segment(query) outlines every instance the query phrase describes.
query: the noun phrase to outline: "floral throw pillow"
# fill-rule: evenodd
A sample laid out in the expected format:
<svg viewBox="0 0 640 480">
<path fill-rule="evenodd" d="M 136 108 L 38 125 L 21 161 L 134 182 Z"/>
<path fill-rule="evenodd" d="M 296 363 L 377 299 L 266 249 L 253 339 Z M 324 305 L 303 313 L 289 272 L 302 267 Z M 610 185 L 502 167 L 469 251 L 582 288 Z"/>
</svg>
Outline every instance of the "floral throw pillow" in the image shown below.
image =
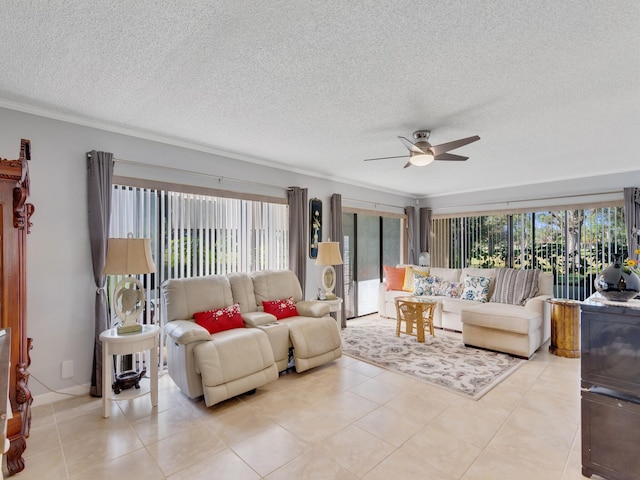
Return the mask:
<svg viewBox="0 0 640 480">
<path fill-rule="evenodd" d="M 288 298 L 280 300 L 268 301 L 263 301 L 263 307 L 265 312 L 273 315 L 279 320 L 290 317 L 299 315 L 298 314 L 297 308 L 292 296 Z"/>
<path fill-rule="evenodd" d="M 449 282 L 444 282 L 440 287 L 439 291 L 439 295 L 445 296 L 453 298 L 459 298 L 462 292 L 463 288 L 463 283 Z"/>
<path fill-rule="evenodd" d="M 435 295 L 435 287 L 439 279 L 437 277 L 417 275 L 414 275 L 414 296 L 428 296 Z"/>
<path fill-rule="evenodd" d="M 475 300 L 483 303 L 487 302 L 489 287 L 491 279 L 487 277 L 473 276 L 467 276 L 464 278 L 462 294 L 460 298 L 468 300 Z"/>
<path fill-rule="evenodd" d="M 195 322 L 206 329 L 211 334 L 236 328 L 244 328 L 244 323 L 240 313 L 239 304 L 237 303 L 231 306 L 203 312 L 198 312 L 194 314 Z"/>
</svg>

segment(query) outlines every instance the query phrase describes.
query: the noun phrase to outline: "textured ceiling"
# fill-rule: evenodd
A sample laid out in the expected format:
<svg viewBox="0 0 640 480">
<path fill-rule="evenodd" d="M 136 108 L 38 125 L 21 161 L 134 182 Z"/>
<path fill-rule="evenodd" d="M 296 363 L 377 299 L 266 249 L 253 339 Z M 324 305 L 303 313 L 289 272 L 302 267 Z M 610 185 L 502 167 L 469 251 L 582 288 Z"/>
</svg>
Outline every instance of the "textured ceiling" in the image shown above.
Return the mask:
<svg viewBox="0 0 640 480">
<path fill-rule="evenodd" d="M 638 135 L 640 128 L 640 4 L 637 0 L 475 1 L 286 1 L 228 0 L 213 2 L 167 0 L 147 1 L 67 1 L 3 0 L 0 4 L 0 105 L 30 108 L 168 137 L 259 162 L 381 189 L 425 197 L 555 181 L 610 173 L 639 172 Z M 467 162 L 435 162 L 428 166 L 403 169 L 404 159 L 364 162 L 364 158 L 403 155 L 407 151 L 397 139 L 419 129 L 432 129 L 431 142 L 437 144 L 477 134 L 482 140 L 451 152 L 471 157 Z"/>
</svg>

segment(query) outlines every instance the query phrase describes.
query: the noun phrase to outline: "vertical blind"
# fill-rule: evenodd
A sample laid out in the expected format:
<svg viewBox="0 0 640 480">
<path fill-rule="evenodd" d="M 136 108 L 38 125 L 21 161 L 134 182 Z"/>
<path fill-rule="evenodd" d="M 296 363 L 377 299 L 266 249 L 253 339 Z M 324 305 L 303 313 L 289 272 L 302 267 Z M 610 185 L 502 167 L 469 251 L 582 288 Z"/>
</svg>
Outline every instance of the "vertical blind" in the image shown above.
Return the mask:
<svg viewBox="0 0 640 480">
<path fill-rule="evenodd" d="M 158 309 L 159 286 L 166 279 L 259 270 L 288 268 L 288 206 L 284 204 L 194 194 L 120 185 L 113 185 L 110 237 L 125 237 L 130 233 L 137 238 L 150 238 L 157 273 L 143 276 L 149 308 L 145 309 L 144 323 L 153 323 L 159 320 L 153 317 Z M 110 289 L 120 279 L 115 277 L 109 279 Z"/>
<path fill-rule="evenodd" d="M 583 300 L 593 293 L 595 276 L 610 262 L 611 255 L 616 252 L 626 255 L 627 251 L 623 206 L 608 207 L 462 217 L 432 219 L 431 264 L 435 266 L 455 268 L 474 267 L 495 268 L 500 267 L 535 268 L 554 273 L 554 293 L 556 297 Z"/>
</svg>

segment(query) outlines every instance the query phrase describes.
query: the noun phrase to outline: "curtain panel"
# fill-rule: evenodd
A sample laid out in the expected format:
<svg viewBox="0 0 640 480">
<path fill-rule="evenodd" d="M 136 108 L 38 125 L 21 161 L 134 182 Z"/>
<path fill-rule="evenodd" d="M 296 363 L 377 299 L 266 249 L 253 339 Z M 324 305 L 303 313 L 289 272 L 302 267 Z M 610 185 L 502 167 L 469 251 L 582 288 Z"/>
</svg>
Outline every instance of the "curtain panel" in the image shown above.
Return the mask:
<svg viewBox="0 0 640 480">
<path fill-rule="evenodd" d="M 114 165 L 113 154 L 106 152 L 98 152 L 94 150 L 87 153 L 88 210 L 88 225 L 93 268 L 94 280 L 96 288 L 94 307 L 95 318 L 94 346 L 90 392 L 91 396 L 102 397 L 102 344 L 99 338 L 100 333 L 109 327 L 109 309 L 106 288 L 106 276 L 102 275 L 106 257 L 111 210 L 112 184 Z"/>
<path fill-rule="evenodd" d="M 291 187 L 288 190 L 289 220 L 289 269 L 294 272 L 297 276 L 301 285 L 303 297 L 305 296 L 306 284 L 307 250 L 307 206 L 308 192 L 307 188 Z"/>
<path fill-rule="evenodd" d="M 406 216 L 407 244 L 407 256 L 406 263 L 413 264 L 417 264 L 417 257 L 415 249 L 416 245 L 415 238 L 415 207 L 411 206 L 404 207 L 404 209 Z"/>
<path fill-rule="evenodd" d="M 332 215 L 331 220 L 331 229 L 333 240 L 339 242 L 339 247 L 342 258 L 344 259 L 344 237 L 342 221 L 342 200 L 340 194 L 333 194 L 330 199 L 330 203 Z M 340 306 L 341 310 L 341 327 L 344 328 L 347 326 L 345 304 L 344 265 L 335 265 L 336 277 L 335 293 L 339 297 L 343 299 L 343 301 Z"/>
<path fill-rule="evenodd" d="M 624 188 L 624 207 L 625 223 L 629 258 L 638 259 L 638 255 L 634 252 L 639 248 L 640 224 L 640 189 L 633 187 Z"/>
<path fill-rule="evenodd" d="M 423 207 L 419 209 L 419 253 L 430 252 L 431 219 L 432 210 L 429 208 Z"/>
</svg>

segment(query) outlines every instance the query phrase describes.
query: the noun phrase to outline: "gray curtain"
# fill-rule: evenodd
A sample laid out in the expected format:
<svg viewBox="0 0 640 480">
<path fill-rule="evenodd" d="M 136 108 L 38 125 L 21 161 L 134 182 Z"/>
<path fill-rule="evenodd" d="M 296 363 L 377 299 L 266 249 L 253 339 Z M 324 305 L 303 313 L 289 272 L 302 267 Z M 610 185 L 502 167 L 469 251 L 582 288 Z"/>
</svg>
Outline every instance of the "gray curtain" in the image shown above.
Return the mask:
<svg viewBox="0 0 640 480">
<path fill-rule="evenodd" d="M 114 166 L 113 154 L 105 152 L 96 152 L 95 150 L 87 153 L 88 209 L 88 217 L 89 235 L 93 266 L 94 279 L 96 287 L 95 302 L 95 327 L 93 360 L 90 391 L 91 396 L 102 397 L 102 344 L 99 338 L 100 333 L 108 328 L 109 309 L 107 295 L 105 287 L 106 277 L 101 274 L 105 263 L 110 221 L 113 171 Z"/>
<path fill-rule="evenodd" d="M 431 220 L 431 216 L 432 210 L 429 208 L 423 207 L 419 209 L 419 252 L 422 253 L 426 252 L 430 252 L 430 246 Z"/>
<path fill-rule="evenodd" d="M 638 255 L 635 254 L 635 250 L 639 248 L 638 243 L 640 231 L 640 189 L 633 187 L 624 188 L 624 210 L 628 250 L 628 254 L 629 258 L 637 259 Z"/>
<path fill-rule="evenodd" d="M 415 240 L 415 209 L 412 205 L 404 208 L 405 213 L 407 218 L 406 229 L 407 227 L 407 264 L 417 264 L 417 256 L 415 250 L 416 243 Z"/>
<path fill-rule="evenodd" d="M 288 191 L 289 219 L 289 269 L 296 274 L 301 284 L 303 297 L 304 298 L 306 286 L 306 273 L 308 245 L 307 242 L 307 212 L 308 208 L 307 203 L 308 192 L 306 188 L 290 187 Z"/>
<path fill-rule="evenodd" d="M 332 241 L 336 241 L 339 242 L 339 246 L 342 257 L 344 261 L 344 238 L 342 222 L 342 209 L 341 194 L 333 194 L 330 199 L 331 209 L 332 214 L 331 223 Z M 346 317 L 345 300 L 344 269 L 344 265 L 335 265 L 336 277 L 335 294 L 344 300 L 341 305 L 341 327 L 344 328 L 347 326 Z"/>
</svg>

